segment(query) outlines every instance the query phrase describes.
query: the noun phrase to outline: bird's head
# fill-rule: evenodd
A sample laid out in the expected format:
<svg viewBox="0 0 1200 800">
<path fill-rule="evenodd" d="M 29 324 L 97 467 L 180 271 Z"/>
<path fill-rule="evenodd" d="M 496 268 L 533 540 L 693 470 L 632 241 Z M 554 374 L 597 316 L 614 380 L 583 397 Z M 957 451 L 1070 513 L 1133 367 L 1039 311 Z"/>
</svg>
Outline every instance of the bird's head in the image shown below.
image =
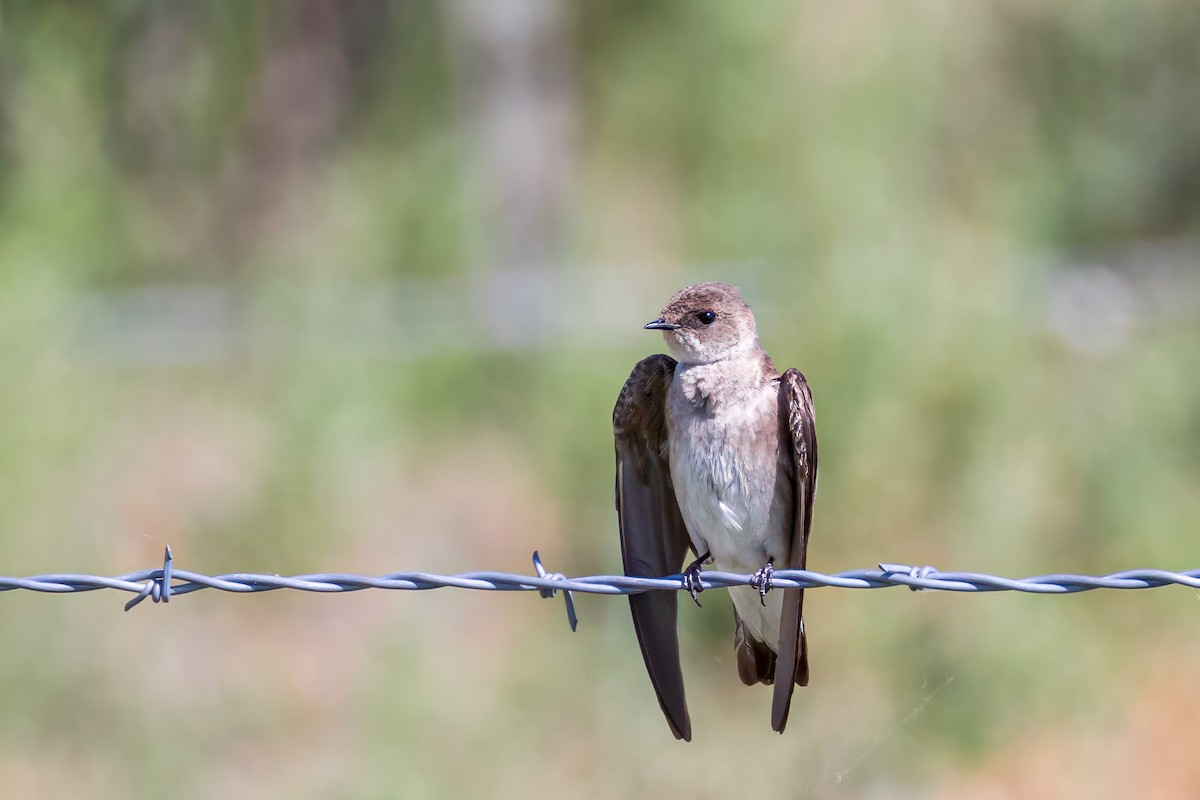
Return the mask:
<svg viewBox="0 0 1200 800">
<path fill-rule="evenodd" d="M 708 364 L 750 352 L 759 347 L 754 315 L 736 287 L 722 283 L 709 282 L 688 286 L 680 290 L 670 299 L 659 318 L 645 325 L 646 329 L 662 331 L 672 355 L 680 362 L 686 364 Z"/>
</svg>

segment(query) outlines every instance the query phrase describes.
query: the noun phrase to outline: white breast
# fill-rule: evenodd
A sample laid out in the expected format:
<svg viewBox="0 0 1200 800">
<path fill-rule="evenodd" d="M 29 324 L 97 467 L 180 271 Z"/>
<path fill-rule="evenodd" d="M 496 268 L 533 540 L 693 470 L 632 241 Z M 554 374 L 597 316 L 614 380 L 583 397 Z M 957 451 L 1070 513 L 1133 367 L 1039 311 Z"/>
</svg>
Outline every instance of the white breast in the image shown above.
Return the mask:
<svg viewBox="0 0 1200 800">
<path fill-rule="evenodd" d="M 777 565 L 786 565 L 790 555 L 790 491 L 788 482 L 780 479 L 778 408 L 778 387 L 771 383 L 763 386 L 747 380 L 742 383 L 751 387 L 740 393 L 712 392 L 713 387 L 725 388 L 739 376 L 713 373 L 718 367 L 728 370 L 729 361 L 711 365 L 678 367 L 668 395 L 668 439 L 672 478 L 682 515 L 697 553 L 711 552 L 719 570 L 746 574 L 756 572 L 773 556 Z M 777 651 L 783 592 L 768 593 L 764 607 L 755 588 L 734 586 L 729 592 L 738 614 L 753 636 Z"/>
<path fill-rule="evenodd" d="M 772 384 L 750 388 L 743 392 L 712 392 L 716 368 L 730 369 L 730 362 L 677 368 L 668 398 L 668 420 L 671 473 L 683 517 L 698 553 L 711 552 L 720 569 L 749 573 L 761 568 L 768 558 L 787 559 L 787 541 L 783 516 L 787 504 L 775 498 L 779 461 L 778 451 L 777 390 Z M 732 376 L 722 373 L 721 389 L 730 386 Z"/>
</svg>

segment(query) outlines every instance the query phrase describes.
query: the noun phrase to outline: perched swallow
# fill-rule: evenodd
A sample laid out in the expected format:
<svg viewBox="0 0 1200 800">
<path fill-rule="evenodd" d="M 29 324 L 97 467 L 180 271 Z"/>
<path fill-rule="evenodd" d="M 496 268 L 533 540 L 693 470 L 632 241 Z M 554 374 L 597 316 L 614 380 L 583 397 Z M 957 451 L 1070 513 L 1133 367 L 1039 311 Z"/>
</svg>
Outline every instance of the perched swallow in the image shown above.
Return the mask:
<svg viewBox="0 0 1200 800">
<path fill-rule="evenodd" d="M 713 562 L 723 571 L 754 574 L 753 585 L 730 588 L 735 615 L 734 643 L 740 679 L 746 684 L 773 684 L 772 727 L 781 734 L 785 727 L 794 685 L 807 685 L 809 676 L 801 589 L 785 589 L 769 594 L 773 568 L 805 569 L 817 470 L 817 448 L 812 397 L 804 375 L 792 368 L 781 375 L 759 344 L 754 315 L 736 287 L 720 283 L 704 283 L 681 288 L 647 329 L 661 331 L 673 356 L 653 355 L 638 362 L 621 391 L 613 415 L 616 456 L 616 498 L 625 575 L 657 578 L 678 573 L 689 547 L 698 556 L 684 571 L 684 585 L 696 600 L 701 564 Z M 645 664 L 667 722 L 676 737 L 690 741 L 691 729 L 677 644 L 677 592 L 653 591 L 629 596 L 632 616 Z"/>
</svg>

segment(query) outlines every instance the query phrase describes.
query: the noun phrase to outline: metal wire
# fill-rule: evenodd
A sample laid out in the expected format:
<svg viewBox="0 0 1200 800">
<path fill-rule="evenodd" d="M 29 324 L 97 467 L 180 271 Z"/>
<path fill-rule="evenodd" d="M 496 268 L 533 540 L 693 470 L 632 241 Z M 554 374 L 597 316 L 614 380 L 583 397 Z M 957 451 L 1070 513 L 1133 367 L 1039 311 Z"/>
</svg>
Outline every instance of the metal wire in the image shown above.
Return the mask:
<svg viewBox="0 0 1200 800">
<path fill-rule="evenodd" d="M 683 590 L 682 575 L 654 578 L 605 575 L 570 577 L 545 571 L 537 551 L 532 555 L 536 576 L 489 571 L 444 575 L 421 572 L 399 572 L 376 576 L 345 573 L 325 573 L 290 576 L 250 573 L 234 573 L 212 576 L 176 569 L 168 546 L 162 567 L 110 577 L 81 574 L 46 574 L 20 578 L 0 576 L 0 591 L 23 590 L 50 593 L 78 593 L 106 589 L 125 591 L 134 595 L 124 607 L 128 610 L 150 596 L 155 602 L 168 602 L 171 597 L 206 589 L 238 593 L 253 593 L 287 589 L 315 592 L 349 592 L 367 589 L 413 590 L 453 588 L 495 591 L 536 591 L 548 599 L 563 590 L 572 631 L 577 623 L 571 592 L 623 595 L 653 590 Z M 919 567 L 881 562 L 876 569 L 860 569 L 829 575 L 808 570 L 774 570 L 773 588 L 820 588 L 875 589 L 902 585 L 914 590 L 970 592 L 1014 591 L 1041 594 L 1067 594 L 1098 589 L 1146 589 L 1178 584 L 1200 590 L 1200 569 L 1177 572 L 1153 569 L 1130 570 L 1099 576 L 1056 574 L 1014 579 L 973 572 L 943 572 L 929 566 Z M 702 571 L 702 589 L 718 589 L 751 584 L 753 576 L 716 571 Z"/>
</svg>

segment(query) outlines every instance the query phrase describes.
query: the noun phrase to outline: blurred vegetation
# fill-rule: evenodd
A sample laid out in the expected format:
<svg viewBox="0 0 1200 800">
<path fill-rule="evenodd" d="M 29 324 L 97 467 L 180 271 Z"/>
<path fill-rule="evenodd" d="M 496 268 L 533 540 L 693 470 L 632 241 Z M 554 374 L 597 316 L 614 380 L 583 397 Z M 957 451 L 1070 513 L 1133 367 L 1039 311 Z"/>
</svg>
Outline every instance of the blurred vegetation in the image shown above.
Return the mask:
<svg viewBox="0 0 1200 800">
<path fill-rule="evenodd" d="M 612 492 L 610 406 L 634 361 L 662 345 L 639 329 L 680 285 L 719 278 L 742 286 L 776 363 L 803 369 L 816 391 L 822 461 L 812 565 L 826 572 L 890 561 L 1011 574 L 1196 567 L 1200 526 L 1200 260 L 1200 5 L 996 1 L 980 4 L 614 2 L 573 7 L 544 0 L 253 4 L 126 1 L 106 4 L 0 3 L 0 573 L 121 572 L 152 565 L 170 542 L 182 567 L 203 571 L 525 570 L 536 547 L 552 569 L 578 574 L 619 570 Z M 718 796 L 752 785 L 812 797 L 1188 796 L 1200 782 L 1190 745 L 1199 735 L 1195 597 L 1175 590 L 1055 598 L 828 591 L 810 593 L 814 685 L 800 694 L 786 737 L 768 731 L 769 692 L 744 689 L 734 675 L 728 611 L 720 597 L 681 614 L 697 741 L 673 743 L 653 699 L 622 600 L 580 598 L 581 630 L 569 636 L 558 606 L 500 595 L 200 596 L 122 616 L 119 597 L 2 596 L 0 783 L 14 796 L 150 797 L 168 783 L 187 797 L 515 796 L 535 785 L 562 797 L 678 792 Z"/>
</svg>

